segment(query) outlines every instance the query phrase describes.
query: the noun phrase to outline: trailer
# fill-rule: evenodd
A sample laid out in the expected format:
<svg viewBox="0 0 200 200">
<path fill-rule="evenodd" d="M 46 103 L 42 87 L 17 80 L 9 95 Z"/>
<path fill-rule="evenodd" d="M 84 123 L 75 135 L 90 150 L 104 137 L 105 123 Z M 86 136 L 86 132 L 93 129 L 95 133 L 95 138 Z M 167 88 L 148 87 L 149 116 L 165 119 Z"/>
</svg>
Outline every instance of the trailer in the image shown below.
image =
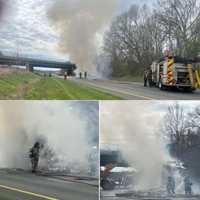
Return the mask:
<svg viewBox="0 0 200 200">
<path fill-rule="evenodd" d="M 145 72 L 146 76 L 145 79 L 149 86 L 155 86 L 161 89 L 161 90 L 173 88 L 183 89 L 185 91 L 193 91 L 197 89 L 196 84 L 197 80 L 196 77 L 196 73 L 194 65 L 194 61 L 183 58 L 170 56 L 167 56 L 158 61 L 153 62 L 149 69 L 148 68 L 148 72 Z"/>
</svg>

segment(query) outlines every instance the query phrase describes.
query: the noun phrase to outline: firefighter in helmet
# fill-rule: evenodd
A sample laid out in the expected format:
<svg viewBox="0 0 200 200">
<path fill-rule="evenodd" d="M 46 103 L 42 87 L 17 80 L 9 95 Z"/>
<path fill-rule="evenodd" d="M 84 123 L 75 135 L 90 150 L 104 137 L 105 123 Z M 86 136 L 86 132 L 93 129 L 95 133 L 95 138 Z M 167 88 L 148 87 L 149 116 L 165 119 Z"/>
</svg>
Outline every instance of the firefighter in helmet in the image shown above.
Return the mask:
<svg viewBox="0 0 200 200">
<path fill-rule="evenodd" d="M 64 75 L 64 80 L 67 80 L 67 76 L 68 74 L 65 70 Z"/>
<path fill-rule="evenodd" d="M 41 146 L 39 142 L 36 142 L 32 148 L 30 150 L 30 154 L 29 156 L 31 160 L 32 170 L 33 174 L 34 173 L 37 171 L 39 160 Z"/>
<path fill-rule="evenodd" d="M 153 70 L 149 69 L 147 79 L 148 79 L 149 87 L 152 87 L 153 86 L 152 79 L 152 71 Z"/>
<path fill-rule="evenodd" d="M 79 73 L 79 78 L 82 79 L 82 72 Z"/>
<path fill-rule="evenodd" d="M 192 183 L 189 176 L 187 176 L 187 178 L 186 176 L 184 180 L 185 190 L 185 194 L 188 195 L 192 195 Z"/>
<path fill-rule="evenodd" d="M 87 79 L 87 74 L 88 76 L 87 72 L 84 72 L 84 78 Z"/>
<path fill-rule="evenodd" d="M 168 177 L 167 186 L 167 191 L 169 195 L 175 194 L 175 181 L 174 177 L 170 176 Z"/>
<path fill-rule="evenodd" d="M 149 72 L 147 69 L 146 69 L 144 72 L 144 87 L 147 87 L 148 79 L 149 74 L 148 76 Z"/>
<path fill-rule="evenodd" d="M 147 87 L 149 83 L 149 87 L 152 87 L 153 86 L 152 79 L 152 70 L 150 69 L 146 69 L 144 72 L 144 87 Z"/>
</svg>

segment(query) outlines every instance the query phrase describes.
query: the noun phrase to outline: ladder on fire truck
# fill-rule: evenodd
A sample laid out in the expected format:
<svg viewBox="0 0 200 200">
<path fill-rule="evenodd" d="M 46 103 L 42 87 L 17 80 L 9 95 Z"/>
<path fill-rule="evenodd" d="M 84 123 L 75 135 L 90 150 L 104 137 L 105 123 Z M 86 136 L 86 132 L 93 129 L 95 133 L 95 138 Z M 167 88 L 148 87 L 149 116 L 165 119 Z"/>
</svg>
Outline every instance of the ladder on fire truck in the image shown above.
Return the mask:
<svg viewBox="0 0 200 200">
<path fill-rule="evenodd" d="M 188 66 L 187 64 L 188 70 L 190 82 L 194 89 L 196 87 L 196 85 L 195 87 L 196 82 L 193 70 L 193 65 L 192 64 L 188 64 Z"/>
<path fill-rule="evenodd" d="M 188 64 L 188 68 L 189 76 L 190 81 L 194 89 L 195 88 L 200 88 L 200 72 L 196 67 L 195 71 L 193 70 L 194 68 L 192 64 Z"/>
<path fill-rule="evenodd" d="M 196 84 L 195 87 L 198 88 L 200 88 L 200 72 L 197 68 L 195 71 L 196 80 Z"/>
</svg>

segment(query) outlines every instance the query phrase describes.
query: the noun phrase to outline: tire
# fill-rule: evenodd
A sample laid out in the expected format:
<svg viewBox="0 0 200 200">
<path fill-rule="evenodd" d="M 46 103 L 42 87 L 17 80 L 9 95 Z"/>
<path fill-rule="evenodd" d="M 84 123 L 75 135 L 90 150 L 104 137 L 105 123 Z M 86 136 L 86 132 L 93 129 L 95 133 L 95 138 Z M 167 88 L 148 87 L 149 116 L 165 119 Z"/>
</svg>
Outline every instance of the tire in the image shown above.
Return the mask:
<svg viewBox="0 0 200 200">
<path fill-rule="evenodd" d="M 110 181 L 109 181 L 105 179 L 101 181 L 101 188 L 102 186 L 103 190 L 108 190 L 106 191 L 110 190 L 114 190 L 115 186 L 115 184 Z"/>
<path fill-rule="evenodd" d="M 195 91 L 195 89 L 191 87 L 187 87 L 189 88 L 184 88 L 184 92 L 191 93 Z"/>
</svg>

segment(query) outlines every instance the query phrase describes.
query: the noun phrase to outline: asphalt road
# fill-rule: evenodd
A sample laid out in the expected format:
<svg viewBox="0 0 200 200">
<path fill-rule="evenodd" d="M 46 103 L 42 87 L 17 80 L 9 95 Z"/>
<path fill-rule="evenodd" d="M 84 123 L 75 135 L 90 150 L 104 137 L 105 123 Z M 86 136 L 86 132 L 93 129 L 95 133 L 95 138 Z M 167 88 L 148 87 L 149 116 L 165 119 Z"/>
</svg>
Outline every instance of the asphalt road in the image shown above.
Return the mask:
<svg viewBox="0 0 200 200">
<path fill-rule="evenodd" d="M 101 191 L 101 200 L 199 200 L 200 198 L 200 196 L 191 196 L 186 197 L 185 195 L 166 196 L 164 198 L 164 195 L 159 195 L 156 197 L 145 195 L 142 197 L 136 196 L 138 197 L 129 197 L 131 196 L 123 197 L 122 196 L 118 197 L 116 194 L 124 193 L 126 191 L 118 190 L 115 190 L 111 191 Z"/>
<path fill-rule="evenodd" d="M 198 90 L 192 93 L 183 92 L 178 90 L 162 91 L 157 88 L 145 88 L 142 83 L 134 82 L 125 82 L 106 80 L 89 80 L 71 79 L 74 81 L 82 85 L 86 85 L 96 89 L 116 95 L 126 100 L 200 100 L 200 90 Z"/>
<path fill-rule="evenodd" d="M 22 172 L 24 171 L 19 172 L 14 170 L 0 170 L 0 200 L 98 200 L 98 187 L 83 183 L 76 182 L 57 179 L 57 178 L 35 175 L 28 172 Z"/>
</svg>

